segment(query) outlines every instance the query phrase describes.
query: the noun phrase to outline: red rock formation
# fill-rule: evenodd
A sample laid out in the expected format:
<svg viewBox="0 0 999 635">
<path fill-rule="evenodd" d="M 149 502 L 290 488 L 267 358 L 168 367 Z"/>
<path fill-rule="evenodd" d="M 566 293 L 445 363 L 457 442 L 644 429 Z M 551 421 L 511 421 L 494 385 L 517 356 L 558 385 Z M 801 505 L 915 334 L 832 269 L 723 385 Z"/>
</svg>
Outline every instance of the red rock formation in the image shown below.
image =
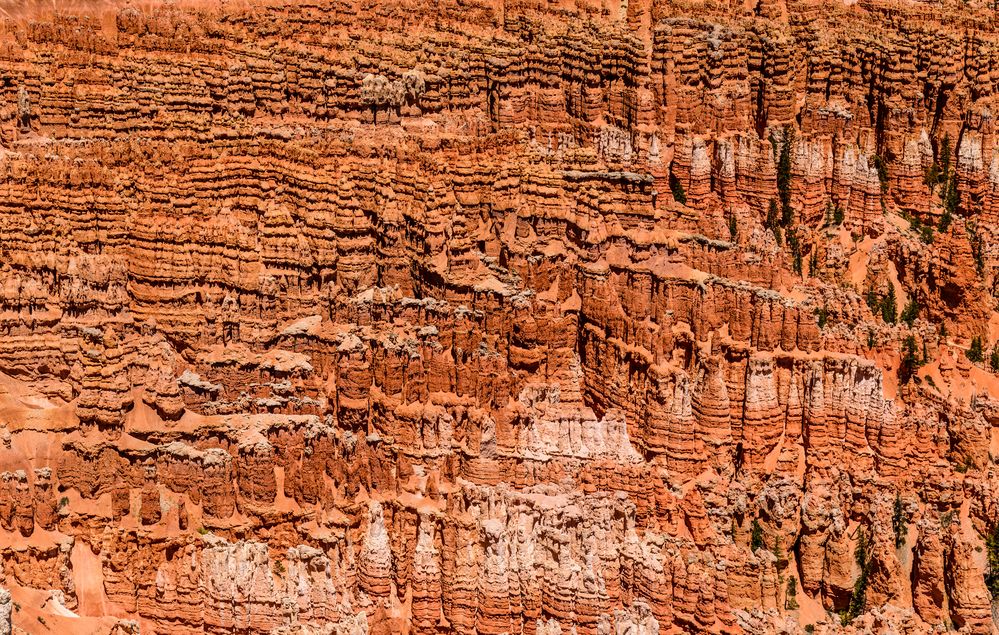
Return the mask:
<svg viewBox="0 0 999 635">
<path fill-rule="evenodd" d="M 994 442 L 999 386 L 995 373 L 999 160 L 994 121 L 999 38 L 991 9 L 980 2 L 933 4 L 867 0 L 852 4 L 763 1 L 753 6 L 683 2 L 282 2 L 80 3 L 54 11 L 38 2 L 7 9 L 0 34 L 0 515 L 0 632 L 189 633 L 617 633 L 862 632 L 925 633 L 947 623 L 974 633 L 994 632 L 988 552 L 999 520 Z"/>
</svg>

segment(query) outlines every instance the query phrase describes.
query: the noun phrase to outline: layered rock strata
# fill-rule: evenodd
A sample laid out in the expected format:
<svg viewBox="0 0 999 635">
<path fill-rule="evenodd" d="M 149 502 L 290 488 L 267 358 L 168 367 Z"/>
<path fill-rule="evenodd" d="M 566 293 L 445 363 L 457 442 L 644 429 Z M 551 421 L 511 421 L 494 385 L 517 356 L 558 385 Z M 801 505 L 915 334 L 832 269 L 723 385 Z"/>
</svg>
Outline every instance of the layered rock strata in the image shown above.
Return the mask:
<svg viewBox="0 0 999 635">
<path fill-rule="evenodd" d="M 0 633 L 333 633 L 588 634 L 995 631 L 992 563 L 999 562 L 998 371 L 999 155 L 994 126 L 999 39 L 992 9 L 978 2 L 594 2 L 252 2 L 80 3 L 56 12 L 38 3 L 6 9 L 0 42 Z"/>
</svg>

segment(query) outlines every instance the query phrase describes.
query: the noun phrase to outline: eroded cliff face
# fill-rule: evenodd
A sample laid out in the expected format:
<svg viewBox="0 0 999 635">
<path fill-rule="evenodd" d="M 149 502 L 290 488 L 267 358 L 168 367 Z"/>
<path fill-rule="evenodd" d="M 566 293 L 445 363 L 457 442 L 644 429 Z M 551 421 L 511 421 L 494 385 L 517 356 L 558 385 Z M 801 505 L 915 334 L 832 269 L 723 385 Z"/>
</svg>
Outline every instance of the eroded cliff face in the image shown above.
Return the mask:
<svg viewBox="0 0 999 635">
<path fill-rule="evenodd" d="M 78 3 L 56 15 L 38 5 L 9 9 L 0 34 L 0 633 L 558 634 L 870 632 L 995 631 L 988 575 L 999 511 L 999 387 L 991 354 L 998 336 L 999 168 L 996 128 L 999 34 L 991 8 L 967 3 L 698 2 L 252 2 L 235 3 Z"/>
</svg>

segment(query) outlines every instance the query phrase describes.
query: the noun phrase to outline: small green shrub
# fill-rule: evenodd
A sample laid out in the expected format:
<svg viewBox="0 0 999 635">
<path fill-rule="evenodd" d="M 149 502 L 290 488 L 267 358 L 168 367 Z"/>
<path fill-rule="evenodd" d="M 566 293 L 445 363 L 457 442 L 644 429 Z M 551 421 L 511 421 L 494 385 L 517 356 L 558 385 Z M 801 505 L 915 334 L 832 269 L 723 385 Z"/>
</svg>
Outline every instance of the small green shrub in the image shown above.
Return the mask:
<svg viewBox="0 0 999 635">
<path fill-rule="evenodd" d="M 820 329 L 824 328 L 827 324 L 829 312 L 826 306 L 822 306 L 822 307 L 816 310 L 817 322 Z"/>
<path fill-rule="evenodd" d="M 972 469 L 978 469 L 973 459 L 970 455 L 966 454 L 963 458 L 961 462 L 955 467 L 955 471 L 963 474 L 967 472 Z"/>
<path fill-rule="evenodd" d="M 954 515 L 954 511 L 948 511 L 940 516 L 940 520 L 941 528 L 945 529 L 949 528 L 953 521 Z"/>
</svg>

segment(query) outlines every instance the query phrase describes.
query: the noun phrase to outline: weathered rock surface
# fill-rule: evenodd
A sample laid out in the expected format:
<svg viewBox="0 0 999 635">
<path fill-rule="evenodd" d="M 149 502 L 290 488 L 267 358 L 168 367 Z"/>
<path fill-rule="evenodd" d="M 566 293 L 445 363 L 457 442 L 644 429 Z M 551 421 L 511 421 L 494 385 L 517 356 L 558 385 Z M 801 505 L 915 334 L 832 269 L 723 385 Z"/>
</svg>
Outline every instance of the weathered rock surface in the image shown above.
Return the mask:
<svg viewBox="0 0 999 635">
<path fill-rule="evenodd" d="M 996 633 L 989 555 L 999 558 L 999 348 L 999 148 L 996 133 L 999 32 L 992 7 L 979 2 L 595 2 L 250 1 L 238 3 L 168 2 L 5 6 L 0 36 L 0 633 L 558 634 L 967 632 Z"/>
</svg>

